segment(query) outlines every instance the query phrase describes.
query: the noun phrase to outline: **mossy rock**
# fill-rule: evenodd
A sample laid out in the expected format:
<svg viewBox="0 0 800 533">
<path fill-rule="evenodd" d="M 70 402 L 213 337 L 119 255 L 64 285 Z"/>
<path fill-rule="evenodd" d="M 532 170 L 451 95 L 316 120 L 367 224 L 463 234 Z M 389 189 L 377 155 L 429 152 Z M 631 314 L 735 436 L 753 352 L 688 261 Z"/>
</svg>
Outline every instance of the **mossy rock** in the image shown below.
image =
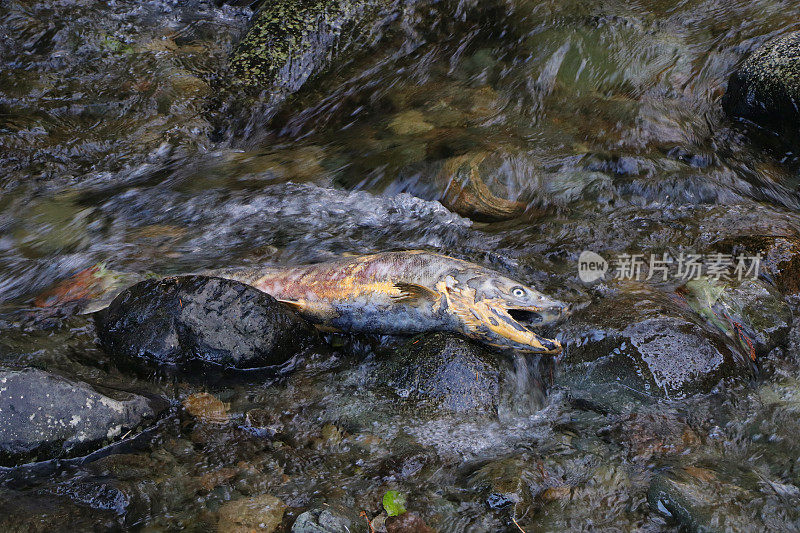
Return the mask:
<svg viewBox="0 0 800 533">
<path fill-rule="evenodd" d="M 236 47 L 230 59 L 231 83 L 237 87 L 268 92 L 275 98 L 297 91 L 311 77 L 321 71 L 346 44 L 368 34 L 381 9 L 389 4 L 388 0 L 275 0 L 266 3 L 253 17 L 251 27 Z"/>
<path fill-rule="evenodd" d="M 727 91 L 723 99 L 723 107 L 728 114 L 734 117 L 742 117 L 760 123 L 775 125 L 791 130 L 796 134 L 800 132 L 798 125 L 800 117 L 800 30 L 775 39 L 765 44 L 750 55 L 738 70 L 734 72 L 729 81 Z"/>
</svg>

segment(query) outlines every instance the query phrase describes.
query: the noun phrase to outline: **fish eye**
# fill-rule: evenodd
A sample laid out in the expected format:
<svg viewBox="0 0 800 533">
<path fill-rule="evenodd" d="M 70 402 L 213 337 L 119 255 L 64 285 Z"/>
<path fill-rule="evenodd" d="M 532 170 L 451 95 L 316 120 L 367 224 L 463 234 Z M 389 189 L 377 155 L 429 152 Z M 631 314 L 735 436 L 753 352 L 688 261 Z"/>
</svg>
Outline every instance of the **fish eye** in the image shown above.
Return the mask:
<svg viewBox="0 0 800 533">
<path fill-rule="evenodd" d="M 526 296 L 526 292 L 524 288 L 520 287 L 514 287 L 511 291 L 512 295 L 519 298 Z"/>
</svg>

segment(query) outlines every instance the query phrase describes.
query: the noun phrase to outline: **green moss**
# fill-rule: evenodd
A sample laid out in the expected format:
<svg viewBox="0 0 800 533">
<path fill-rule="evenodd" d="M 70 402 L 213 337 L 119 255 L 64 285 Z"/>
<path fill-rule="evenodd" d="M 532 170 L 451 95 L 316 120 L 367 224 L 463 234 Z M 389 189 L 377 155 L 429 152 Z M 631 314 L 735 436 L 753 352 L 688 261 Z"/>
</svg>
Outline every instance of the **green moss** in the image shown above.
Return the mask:
<svg viewBox="0 0 800 533">
<path fill-rule="evenodd" d="M 356 28 L 355 34 L 366 33 L 369 28 L 369 18 L 385 0 L 276 0 L 268 3 L 254 16 L 251 27 L 233 52 L 230 63 L 232 80 L 235 85 L 269 90 L 274 93 L 287 93 L 295 91 L 313 74 L 329 61 L 346 30 Z"/>
<path fill-rule="evenodd" d="M 764 93 L 783 92 L 795 99 L 800 100 L 800 32 L 795 32 L 772 41 L 761 47 L 752 54 L 743 65 L 741 70 L 750 78 L 751 82 L 757 84 Z"/>
<path fill-rule="evenodd" d="M 382 504 L 388 515 L 389 516 L 398 516 L 406 512 L 406 498 L 404 494 L 393 490 L 391 490 L 386 492 L 382 499 Z"/>
</svg>

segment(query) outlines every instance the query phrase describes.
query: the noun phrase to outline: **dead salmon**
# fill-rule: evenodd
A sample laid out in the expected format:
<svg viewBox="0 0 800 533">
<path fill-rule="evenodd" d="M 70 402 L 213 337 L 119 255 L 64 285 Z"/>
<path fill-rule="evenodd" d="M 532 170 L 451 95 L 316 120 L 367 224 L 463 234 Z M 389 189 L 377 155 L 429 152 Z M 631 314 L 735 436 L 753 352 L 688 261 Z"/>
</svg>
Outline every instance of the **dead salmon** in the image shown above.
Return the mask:
<svg viewBox="0 0 800 533">
<path fill-rule="evenodd" d="M 342 258 L 327 262 L 291 267 L 273 267 L 243 270 L 227 270 L 211 271 L 212 275 L 247 283 L 293 307 L 306 318 L 326 330 L 388 334 L 407 334 L 428 331 L 453 331 L 495 347 L 534 353 L 555 354 L 562 350 L 558 340 L 543 338 L 526 326 L 550 323 L 564 314 L 566 305 L 497 272 L 469 262 L 440 254 L 414 250 Z"/>
</svg>

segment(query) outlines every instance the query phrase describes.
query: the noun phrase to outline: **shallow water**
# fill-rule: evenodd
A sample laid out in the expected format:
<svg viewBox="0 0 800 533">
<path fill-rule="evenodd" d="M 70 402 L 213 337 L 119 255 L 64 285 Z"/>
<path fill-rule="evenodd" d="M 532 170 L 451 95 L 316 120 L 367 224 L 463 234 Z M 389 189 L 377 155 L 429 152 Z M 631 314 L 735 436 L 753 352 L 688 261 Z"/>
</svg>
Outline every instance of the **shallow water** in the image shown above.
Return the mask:
<svg viewBox="0 0 800 533">
<path fill-rule="evenodd" d="M 363 530 L 388 488 L 407 492 L 411 509 L 440 531 L 494 531 L 583 529 L 660 531 L 700 523 L 731 531 L 800 528 L 800 466 L 795 438 L 800 404 L 796 322 L 788 341 L 759 360 L 754 381 L 679 400 L 657 401 L 619 386 L 611 392 L 561 372 L 558 362 L 519 361 L 497 416 L 482 418 L 416 411 L 380 385 L 376 359 L 401 340 L 330 337 L 330 350 L 308 356 L 298 371 L 279 381 L 247 380 L 203 386 L 187 379 L 129 375 L 95 347 L 92 327 L 85 318 L 29 315 L 30 301 L 46 287 L 100 261 L 122 271 L 172 273 L 264 263 L 288 264 L 391 249 L 424 248 L 487 264 L 579 308 L 603 293 L 578 281 L 576 260 L 583 249 L 603 254 L 701 251 L 732 235 L 800 234 L 798 157 L 780 139 L 750 124 L 732 123 L 718 105 L 728 77 L 746 54 L 772 36 L 800 28 L 800 7 L 780 1 L 593 2 L 413 2 L 367 53 L 350 53 L 272 112 L 247 112 L 217 95 L 227 56 L 248 22 L 248 7 L 207 2 L 10 1 L 0 6 L 2 23 L 0 95 L 0 364 L 13 367 L 33 365 L 84 380 L 159 394 L 174 400 L 173 410 L 139 448 L 0 488 L 0 512 L 31 517 L 21 525 L 0 521 L 6 529 L 91 528 L 208 529 L 224 501 L 269 492 L 288 504 L 285 525 L 306 509 L 340 506 Z M 468 154 L 486 155 L 492 170 L 485 178 L 494 195 L 525 203 L 527 213 L 504 222 L 475 222 L 442 208 L 445 159 Z M 230 405 L 227 423 L 197 421 L 180 408 L 180 401 L 205 389 Z M 668 292 L 676 282 L 646 282 Z"/>
</svg>

